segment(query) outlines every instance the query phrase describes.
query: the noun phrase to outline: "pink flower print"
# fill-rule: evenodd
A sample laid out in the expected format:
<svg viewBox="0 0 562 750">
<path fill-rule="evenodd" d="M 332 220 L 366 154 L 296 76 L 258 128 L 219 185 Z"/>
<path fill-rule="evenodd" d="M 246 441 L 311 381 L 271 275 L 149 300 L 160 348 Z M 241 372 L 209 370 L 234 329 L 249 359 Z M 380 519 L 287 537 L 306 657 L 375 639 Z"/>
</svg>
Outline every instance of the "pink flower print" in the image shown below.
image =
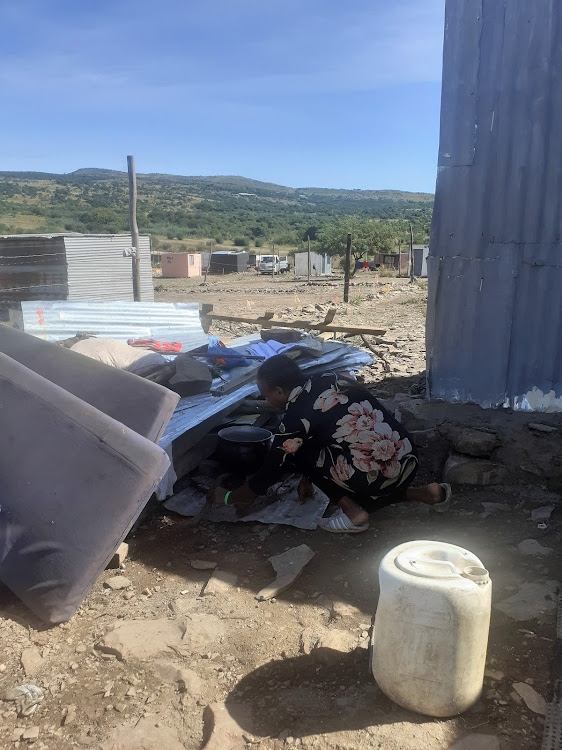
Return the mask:
<svg viewBox="0 0 562 750">
<path fill-rule="evenodd" d="M 342 455 L 339 455 L 335 465 L 331 467 L 330 472 L 333 481 L 341 487 L 347 489 L 346 483 L 356 471 L 353 468 L 345 459 Z"/>
<path fill-rule="evenodd" d="M 352 404 L 348 409 L 349 414 L 337 421 L 338 428 L 333 436 L 339 443 L 344 440 L 349 443 L 362 442 L 362 437 L 366 437 L 363 433 L 368 433 L 377 428 L 374 427 L 383 421 L 383 415 L 381 411 L 374 408 L 372 404 L 367 401 Z"/>
<path fill-rule="evenodd" d="M 351 450 L 354 466 L 361 471 L 366 473 L 378 471 L 386 478 L 395 478 L 399 476 L 401 468 L 400 463 L 401 458 L 411 452 L 412 448 L 410 441 L 406 438 L 402 441 L 398 432 L 391 430 L 387 424 L 386 437 L 379 438 L 379 434 L 371 434 L 369 438 L 352 445 Z"/>
<path fill-rule="evenodd" d="M 316 410 L 320 410 L 324 413 L 326 412 L 338 404 L 346 404 L 348 401 L 348 397 L 344 393 L 338 392 L 334 386 L 331 386 L 330 388 L 320 394 L 316 400 L 313 407 Z"/>
<path fill-rule="evenodd" d="M 285 452 L 289 454 L 293 454 L 297 452 L 302 445 L 304 441 L 300 438 L 292 438 L 294 439 L 289 439 L 284 442 L 282 447 Z"/>
<path fill-rule="evenodd" d="M 351 454 L 353 457 L 352 461 L 354 466 L 360 471 L 366 473 L 379 471 L 381 468 L 372 455 L 372 449 L 373 445 L 372 441 L 367 443 L 357 443 L 353 444 L 350 450 Z"/>
</svg>

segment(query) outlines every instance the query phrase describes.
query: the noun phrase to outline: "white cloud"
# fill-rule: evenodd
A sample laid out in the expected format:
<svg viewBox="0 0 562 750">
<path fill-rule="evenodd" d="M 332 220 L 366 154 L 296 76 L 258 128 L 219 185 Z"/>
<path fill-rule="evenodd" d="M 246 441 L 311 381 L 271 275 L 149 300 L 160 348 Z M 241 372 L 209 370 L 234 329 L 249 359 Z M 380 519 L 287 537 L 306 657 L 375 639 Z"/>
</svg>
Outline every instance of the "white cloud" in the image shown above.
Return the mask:
<svg viewBox="0 0 562 750">
<path fill-rule="evenodd" d="M 138 13 L 132 29 L 126 25 L 125 2 L 116 2 L 112 15 L 70 17 L 62 29 L 60 19 L 45 17 L 34 46 L 21 55 L 6 56 L 0 67 L 0 79 L 6 100 L 32 97 L 42 103 L 62 98 L 74 106 L 93 108 L 105 104 L 125 109 L 136 103 L 164 104 L 175 99 L 197 103 L 241 101 L 259 106 L 259 99 L 281 96 L 363 92 L 396 85 L 439 81 L 441 72 L 443 0 L 397 0 L 393 2 L 352 0 L 346 4 L 323 0 L 279 0 L 265 3 L 261 0 L 223 0 L 197 7 L 190 14 L 183 3 L 162 0 L 158 17 L 154 19 L 154 3 L 138 3 Z M 10 3 L 10 18 L 14 23 L 15 5 Z M 162 44 L 166 28 L 169 32 L 169 44 Z M 223 36 L 230 36 L 230 46 L 224 46 Z M 166 7 L 177 15 L 166 16 Z"/>
</svg>

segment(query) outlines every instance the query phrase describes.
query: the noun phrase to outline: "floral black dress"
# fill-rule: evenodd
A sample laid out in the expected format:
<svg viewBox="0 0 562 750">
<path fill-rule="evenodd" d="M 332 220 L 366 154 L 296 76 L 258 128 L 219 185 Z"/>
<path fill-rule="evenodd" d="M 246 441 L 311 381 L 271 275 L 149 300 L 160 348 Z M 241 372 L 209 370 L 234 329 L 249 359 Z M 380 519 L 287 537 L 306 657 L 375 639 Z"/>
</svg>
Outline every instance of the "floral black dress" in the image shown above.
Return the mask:
<svg viewBox="0 0 562 750">
<path fill-rule="evenodd" d="M 369 391 L 347 378 L 330 373 L 312 377 L 305 384 L 294 389 L 290 395 L 286 411 L 265 464 L 247 483 L 256 494 L 263 494 L 269 486 L 280 480 L 288 460 L 335 502 L 346 494 L 370 512 L 400 498 L 416 474 L 418 460 L 413 441 L 406 431 Z"/>
</svg>

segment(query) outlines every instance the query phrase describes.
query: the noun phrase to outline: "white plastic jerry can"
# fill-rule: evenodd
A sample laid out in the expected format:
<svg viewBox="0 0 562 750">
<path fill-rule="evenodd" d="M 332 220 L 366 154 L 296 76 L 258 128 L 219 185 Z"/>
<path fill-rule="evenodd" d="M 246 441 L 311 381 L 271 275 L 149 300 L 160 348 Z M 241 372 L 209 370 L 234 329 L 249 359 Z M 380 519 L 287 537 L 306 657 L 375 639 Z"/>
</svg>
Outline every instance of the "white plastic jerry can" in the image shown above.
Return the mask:
<svg viewBox="0 0 562 750">
<path fill-rule="evenodd" d="M 488 572 L 476 556 L 458 546 L 434 541 L 414 541 L 400 545 L 389 552 L 382 560 L 379 569 L 380 594 L 372 640 L 372 672 L 379 686 L 386 695 L 399 705 L 422 714 L 437 717 L 453 716 L 467 710 L 479 699 L 483 684 L 490 618 L 492 584 Z"/>
</svg>

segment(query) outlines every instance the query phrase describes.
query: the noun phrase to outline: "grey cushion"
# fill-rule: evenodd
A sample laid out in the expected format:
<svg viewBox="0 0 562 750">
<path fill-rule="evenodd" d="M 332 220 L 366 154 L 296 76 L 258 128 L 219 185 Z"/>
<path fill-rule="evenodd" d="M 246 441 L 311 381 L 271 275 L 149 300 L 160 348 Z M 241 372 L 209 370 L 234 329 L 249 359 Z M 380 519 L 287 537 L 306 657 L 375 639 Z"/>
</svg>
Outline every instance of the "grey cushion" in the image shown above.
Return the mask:
<svg viewBox="0 0 562 750">
<path fill-rule="evenodd" d="M 163 387 L 132 374 L 107 365 L 75 352 L 4 325 L 0 325 L 0 351 L 95 407 L 109 416 L 154 442 L 159 440 L 179 399 L 178 395 Z"/>
<path fill-rule="evenodd" d="M 165 452 L 148 439 L 45 378 L 5 355 L 0 355 L 0 579 L 40 617 L 50 623 L 62 622 L 72 616 L 134 522 L 169 465 Z"/>
</svg>

